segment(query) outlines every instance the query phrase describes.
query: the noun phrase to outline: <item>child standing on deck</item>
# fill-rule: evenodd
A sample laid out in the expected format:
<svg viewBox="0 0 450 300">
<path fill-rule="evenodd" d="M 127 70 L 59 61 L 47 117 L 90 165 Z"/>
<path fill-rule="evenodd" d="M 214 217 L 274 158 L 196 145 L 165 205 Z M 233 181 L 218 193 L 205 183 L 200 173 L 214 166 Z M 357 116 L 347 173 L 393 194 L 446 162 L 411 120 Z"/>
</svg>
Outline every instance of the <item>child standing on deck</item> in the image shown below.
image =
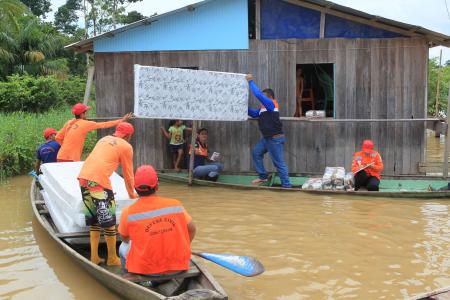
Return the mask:
<svg viewBox="0 0 450 300">
<path fill-rule="evenodd" d="M 182 120 L 176 120 L 174 124 L 169 127 L 167 132 L 164 127 L 161 127 L 161 131 L 166 138 L 170 140 L 169 143 L 169 148 L 172 155 L 172 159 L 174 168 L 178 173 L 181 169 L 179 166 L 184 153 L 183 147 L 184 145 L 184 140 L 183 136 L 185 130 L 189 131 L 193 130 L 183 125 Z"/>
</svg>

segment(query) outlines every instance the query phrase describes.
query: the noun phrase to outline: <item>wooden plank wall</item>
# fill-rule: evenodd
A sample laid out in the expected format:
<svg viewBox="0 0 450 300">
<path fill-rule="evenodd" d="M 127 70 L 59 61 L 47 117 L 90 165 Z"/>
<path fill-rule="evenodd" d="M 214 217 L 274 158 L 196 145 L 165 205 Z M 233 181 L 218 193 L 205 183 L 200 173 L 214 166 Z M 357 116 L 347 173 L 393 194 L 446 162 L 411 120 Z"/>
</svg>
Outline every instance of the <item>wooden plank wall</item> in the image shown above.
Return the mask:
<svg viewBox="0 0 450 300">
<path fill-rule="evenodd" d="M 248 73 L 253 73 L 260 88 L 272 87 L 280 104 L 281 116 L 292 116 L 295 110 L 295 64 L 333 63 L 335 67 L 335 110 L 337 119 L 426 118 L 425 112 L 428 48 L 426 42 L 420 39 L 398 38 L 393 39 L 338 39 L 280 40 L 251 40 L 249 51 L 204 51 L 95 53 L 97 112 L 98 116 L 117 116 L 133 110 L 133 64 L 173 67 L 197 67 L 202 70 Z M 418 162 L 424 161 L 424 123 L 346 123 L 328 122 L 323 123 L 299 121 L 283 121 L 287 139 L 285 153 L 290 173 L 322 173 L 325 166 L 344 166 L 349 169 L 353 152 L 359 148 L 362 140 L 368 138 L 373 139 L 385 162 L 385 174 L 418 174 Z M 260 137 L 256 121 L 242 122 L 201 122 L 209 129 L 210 149 L 222 152 L 226 171 L 252 171 L 251 150 Z M 163 120 L 135 120 L 136 134 L 134 140 L 136 164 L 151 163 L 158 168 L 170 168 L 170 160 L 167 150 L 167 141 L 163 139 L 158 127 L 166 126 L 168 122 Z M 250 106 L 256 106 L 257 102 L 252 96 L 250 100 Z M 268 169 L 273 170 L 271 164 L 267 162 Z"/>
</svg>

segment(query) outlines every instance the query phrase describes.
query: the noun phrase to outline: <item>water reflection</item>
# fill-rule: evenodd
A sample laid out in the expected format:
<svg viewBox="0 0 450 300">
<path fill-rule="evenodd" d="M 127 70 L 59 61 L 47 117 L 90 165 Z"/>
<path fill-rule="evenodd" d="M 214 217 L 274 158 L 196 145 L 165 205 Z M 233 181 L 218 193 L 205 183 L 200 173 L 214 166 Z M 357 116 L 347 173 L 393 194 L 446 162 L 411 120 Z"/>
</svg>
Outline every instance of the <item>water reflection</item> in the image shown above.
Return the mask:
<svg viewBox="0 0 450 300">
<path fill-rule="evenodd" d="M 267 271 L 260 276 L 252 278 L 241 277 L 212 263 L 203 261 L 233 299 L 399 299 L 450 284 L 449 257 L 450 244 L 448 203 L 446 199 L 433 201 L 379 199 L 366 197 L 361 199 L 272 192 L 264 191 L 242 191 L 195 187 L 163 183 L 160 189 L 161 195 L 181 199 L 198 226 L 198 235 L 193 245 L 195 250 L 251 255 L 260 259 Z M 66 256 L 32 217 L 28 194 L 29 179 L 25 177 L 13 178 L 10 185 L 1 187 L 0 199 L 4 204 L 0 214 L 0 298 L 23 299 L 34 297 L 45 299 L 117 299 Z"/>
</svg>

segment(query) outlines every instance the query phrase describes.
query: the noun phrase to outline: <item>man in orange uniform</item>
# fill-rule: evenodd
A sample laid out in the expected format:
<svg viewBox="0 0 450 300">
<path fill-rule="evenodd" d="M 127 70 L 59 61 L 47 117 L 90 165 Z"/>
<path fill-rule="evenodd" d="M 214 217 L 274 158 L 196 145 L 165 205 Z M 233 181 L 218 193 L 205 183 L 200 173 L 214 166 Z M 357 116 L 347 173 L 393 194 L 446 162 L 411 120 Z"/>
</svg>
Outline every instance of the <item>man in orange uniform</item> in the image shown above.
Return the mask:
<svg viewBox="0 0 450 300">
<path fill-rule="evenodd" d="M 98 123 L 93 121 L 86 120 L 86 115 L 90 107 L 80 103 L 76 103 L 72 108 L 72 112 L 75 116 L 75 118 L 67 121 L 63 128 L 58 132 L 55 139 L 61 146 L 57 158 L 58 162 L 76 161 L 80 161 L 86 136 L 88 132 L 96 129 L 113 127 L 122 122 L 128 121 L 132 116 L 131 112 L 127 114 L 121 119 L 111 121 Z"/>
<path fill-rule="evenodd" d="M 158 188 L 158 178 L 153 166 L 145 165 L 138 168 L 135 175 L 134 186 L 140 197 L 135 203 L 123 209 L 119 226 L 119 232 L 123 241 L 119 249 L 123 268 L 126 260 L 126 270 L 131 273 L 144 274 L 165 274 L 188 270 L 191 254 L 190 244 L 195 235 L 196 227 L 189 215 L 178 200 L 160 197 L 154 194 Z"/>
<path fill-rule="evenodd" d="M 114 134 L 101 138 L 85 161 L 78 177 L 85 207 L 84 211 L 86 223 L 90 228 L 91 261 L 98 264 L 104 261 L 98 256 L 98 245 L 101 231 L 103 227 L 108 253 L 107 265 L 120 265 L 120 260 L 116 253 L 116 229 L 115 202 L 111 184 L 110 177 L 117 168 L 121 164 L 126 187 L 130 198 L 138 198 L 134 191 L 133 164 L 133 151 L 132 146 L 128 143 L 134 131 L 133 125 L 123 122 L 118 125 Z"/>
<path fill-rule="evenodd" d="M 381 177 L 381 172 L 383 171 L 384 167 L 380 154 L 377 151 L 373 150 L 375 144 L 370 140 L 364 140 L 362 146 L 362 151 L 354 153 L 352 165 L 352 171 L 355 176 L 355 190 L 361 189 L 359 187 L 365 186 L 368 191 L 379 191 L 379 185 Z"/>
</svg>

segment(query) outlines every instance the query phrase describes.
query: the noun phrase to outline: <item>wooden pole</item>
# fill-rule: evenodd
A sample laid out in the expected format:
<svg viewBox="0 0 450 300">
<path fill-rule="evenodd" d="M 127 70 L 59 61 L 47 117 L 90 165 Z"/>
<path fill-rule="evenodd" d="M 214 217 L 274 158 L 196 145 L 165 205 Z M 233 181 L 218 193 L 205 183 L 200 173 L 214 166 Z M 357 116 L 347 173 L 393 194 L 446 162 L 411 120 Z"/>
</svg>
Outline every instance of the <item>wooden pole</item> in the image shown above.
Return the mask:
<svg viewBox="0 0 450 300">
<path fill-rule="evenodd" d="M 88 76 L 85 91 L 83 102 L 84 105 L 87 105 L 88 103 L 91 90 L 94 74 L 95 68 L 93 67 L 89 67 L 88 70 Z"/>
<path fill-rule="evenodd" d="M 189 162 L 188 184 L 190 186 L 192 185 L 193 177 L 194 156 L 195 154 L 195 144 L 197 132 L 199 125 L 199 121 L 194 120 L 192 125 L 191 142 L 191 150 Z"/>
<path fill-rule="evenodd" d="M 439 105 L 440 87 L 441 67 L 442 61 L 442 50 L 441 48 L 440 52 L 439 69 L 438 67 L 437 82 L 436 92 L 435 103 L 435 115 L 436 119 L 438 117 L 439 109 Z"/>
<path fill-rule="evenodd" d="M 445 139 L 444 156 L 443 176 L 445 178 L 449 177 L 448 176 L 448 165 L 449 147 L 449 142 L 450 142 L 449 138 L 450 124 L 449 119 L 450 121 L 450 84 L 449 86 L 449 90 L 447 106 L 446 125 Z"/>
</svg>

